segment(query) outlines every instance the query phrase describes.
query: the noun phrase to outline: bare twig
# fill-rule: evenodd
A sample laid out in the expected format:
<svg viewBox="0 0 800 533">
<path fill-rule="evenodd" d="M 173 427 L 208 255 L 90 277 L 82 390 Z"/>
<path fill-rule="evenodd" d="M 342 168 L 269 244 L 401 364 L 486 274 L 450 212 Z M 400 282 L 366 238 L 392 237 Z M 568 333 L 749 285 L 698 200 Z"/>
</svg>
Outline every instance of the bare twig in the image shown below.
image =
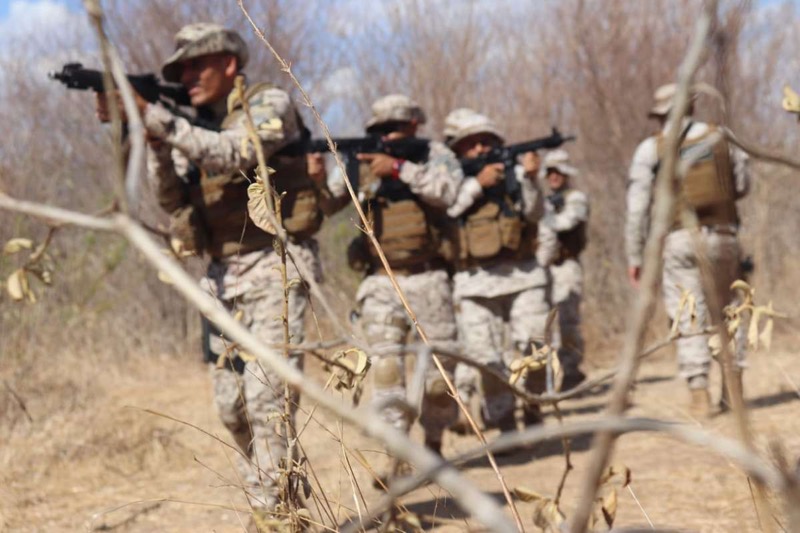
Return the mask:
<svg viewBox="0 0 800 533">
<path fill-rule="evenodd" d="M 34 422 L 33 418 L 27 408 L 26 403 L 22 397 L 18 394 L 8 382 L 5 378 L 3 381 L 4 386 L 17 403 L 23 412 L 25 416 L 29 422 Z"/>
<path fill-rule="evenodd" d="M 416 315 L 409 305 L 388 261 L 369 221 L 364 213 L 356 194 L 349 180 L 344 178 L 344 183 L 362 223 L 362 229 L 367 236 L 377 252 L 382 265 L 407 313 L 423 342 L 430 344 L 422 325 L 418 321 Z M 265 44 L 276 59 L 281 65 L 282 70 L 288 75 L 300 92 L 304 101 L 320 125 L 329 147 L 342 174 L 346 177 L 346 171 L 326 124 L 322 119 L 302 85 L 292 72 L 289 64 L 280 56 L 261 31 L 244 6 L 243 0 L 237 0 L 238 5 L 250 23 L 259 39 Z M 462 401 L 453 383 L 439 358 L 433 353 L 432 360 L 443 378 L 452 396 L 468 421 L 473 431 L 482 442 L 486 442 L 485 436 L 472 417 L 467 406 Z M 513 499 L 502 474 L 491 452 L 487 452 L 490 463 L 501 486 L 505 498 L 513 515 L 519 531 L 523 531 L 522 522 Z"/>
<path fill-rule="evenodd" d="M 123 215 L 117 215 L 114 220 L 119 229 L 144 255 L 151 264 L 166 274 L 173 282 L 173 287 L 177 290 L 202 313 L 215 323 L 223 333 L 241 345 L 288 384 L 325 408 L 383 443 L 394 455 L 415 465 L 421 469 L 432 469 L 442 465 L 436 476 L 437 483 L 450 492 L 462 508 L 492 530 L 511 532 L 514 528 L 497 503 L 467 481 L 454 468 L 445 466 L 442 459 L 384 422 L 373 413 L 346 408 L 331 398 L 316 384 L 311 382 L 302 373 L 273 351 L 265 348 L 249 331 L 226 312 L 218 308 L 213 299 L 202 292 L 177 263 L 160 252 L 147 233 L 131 220 Z"/>
<path fill-rule="evenodd" d="M 679 69 L 678 87 L 668 119 L 667 134 L 665 140 L 665 153 L 656 178 L 652 229 L 647 239 L 640 290 L 632 311 L 632 316 L 621 354 L 620 372 L 616 378 L 607 410 L 610 416 L 619 416 L 627 408 L 629 392 L 634 382 L 638 366 L 638 355 L 643 345 L 646 326 L 653 313 L 662 265 L 662 254 L 675 203 L 674 179 L 681 122 L 686 113 L 689 103 L 689 88 L 695 73 L 701 62 L 711 23 L 711 14 L 716 12 L 716 1 L 712 1 L 706 10 L 699 16 L 689 49 Z M 607 465 L 616 437 L 613 433 L 603 432 L 596 435 L 589 465 L 582 484 L 576 510 L 571 521 L 571 532 L 578 533 L 586 531 L 600 478 Z"/>
<path fill-rule="evenodd" d="M 496 452 L 500 452 L 555 439 L 571 438 L 597 432 L 609 432 L 617 436 L 627 433 L 638 432 L 653 432 L 662 433 L 681 441 L 703 447 L 729 459 L 745 472 L 777 490 L 784 490 L 790 486 L 790 481 L 773 465 L 735 440 L 712 434 L 700 428 L 658 420 L 642 418 L 625 418 L 612 416 L 557 426 L 536 426 L 517 433 L 504 434 L 488 445 Z M 432 472 L 420 471 L 412 477 L 393 484 L 388 494 L 374 506 L 370 515 L 365 517 L 363 523 L 367 523 L 387 509 L 395 500 L 425 484 Z M 486 455 L 482 446 L 461 454 L 450 461 L 454 464 L 460 465 Z M 349 527 L 343 530 L 352 533 L 356 527 Z"/>
</svg>

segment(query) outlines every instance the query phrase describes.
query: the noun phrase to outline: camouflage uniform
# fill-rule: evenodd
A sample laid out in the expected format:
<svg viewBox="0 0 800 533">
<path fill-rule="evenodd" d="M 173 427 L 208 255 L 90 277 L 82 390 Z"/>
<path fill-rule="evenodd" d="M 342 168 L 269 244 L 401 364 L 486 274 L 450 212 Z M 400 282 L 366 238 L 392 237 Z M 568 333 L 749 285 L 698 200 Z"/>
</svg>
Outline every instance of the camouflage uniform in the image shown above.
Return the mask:
<svg viewBox="0 0 800 533">
<path fill-rule="evenodd" d="M 272 237 L 258 229 L 248 218 L 246 206 L 246 180 L 240 183 L 241 170 L 251 174 L 257 163 L 255 151 L 250 147 L 242 154 L 242 144 L 247 135 L 244 113 L 229 114 L 227 107 L 236 103 L 231 95 L 203 110 L 206 119 L 219 126 L 220 131 L 199 127 L 156 104 L 148 106 L 142 118 L 149 135 L 160 140 L 151 143 L 148 152 L 148 174 L 163 209 L 171 214 L 173 234 L 186 237 L 191 247 L 212 257 L 201 286 L 216 298 L 221 306 L 233 314 L 240 313 L 242 322 L 265 343 L 284 343 L 284 334 L 280 317 L 283 306 L 283 287 L 277 267 L 281 258 L 272 248 Z M 267 510 L 276 506 L 278 495 L 277 480 L 280 462 L 286 455 L 286 443 L 281 434 L 281 417 L 275 413 L 283 413 L 284 383 L 268 368 L 262 368 L 258 362 L 244 360 L 225 348 L 229 344 L 211 327 L 209 346 L 215 403 L 223 423 L 228 428 L 247 459 L 239 458 L 242 478 L 253 508 Z M 255 87 L 246 97 L 267 158 L 289 142 L 300 139 L 302 123 L 287 93 L 279 89 L 264 85 Z M 214 24 L 192 24 L 181 29 L 176 36 L 177 52 L 163 65 L 164 78 L 174 81 L 180 77 L 180 61 L 216 52 L 227 52 L 238 56 L 240 68 L 247 59 L 246 46 L 238 35 Z M 303 342 L 303 316 L 306 306 L 306 288 L 296 283 L 289 291 L 289 325 L 292 344 Z M 320 272 L 316 242 L 312 239 L 297 239 L 293 260 L 302 263 L 318 277 Z M 302 367 L 302 354 L 291 355 L 293 363 Z M 288 276 L 300 276 L 290 261 Z M 223 354 L 231 355 L 217 365 L 213 363 Z"/>
<path fill-rule="evenodd" d="M 724 153 L 728 169 L 723 177 L 731 181 L 728 202 L 733 210 L 727 223 L 705 223 L 703 214 L 698 211 L 701 227 L 698 235 L 714 271 L 715 288 L 719 302 L 724 306 L 734 299 L 729 287 L 739 274 L 739 248 L 737 236 L 738 223 L 733 202 L 747 193 L 749 186 L 748 157 L 742 150 L 730 147 Z M 683 291 L 690 291 L 696 299 L 696 324 L 692 325 L 689 313 L 685 311 L 679 319 L 679 332 L 689 332 L 708 327 L 710 323 L 709 314 L 696 255 L 693 234 L 676 221 L 665 242 L 663 279 L 664 301 L 669 317 L 675 321 Z M 630 169 L 627 200 L 626 243 L 628 266 L 641 268 L 644 245 L 649 225 L 649 214 L 653 193 L 653 186 L 659 160 L 659 141 L 666 132 L 666 125 L 660 136 L 647 137 L 636 149 Z M 707 391 L 711 355 L 706 334 L 677 340 L 678 363 L 680 375 L 687 380 L 690 390 Z M 712 127 L 687 116 L 681 126 L 684 147 L 697 141 L 708 135 Z M 675 86 L 663 86 L 656 93 L 656 105 L 651 111 L 651 116 L 664 117 L 668 113 L 675 93 Z M 738 366 L 744 367 L 744 353 L 741 346 L 736 349 Z M 711 161 L 718 156 L 710 150 L 711 156 L 699 160 L 691 169 L 698 167 L 702 161 Z M 727 144 L 718 144 L 715 149 L 724 148 Z"/>
<path fill-rule="evenodd" d="M 558 356 L 564 371 L 565 383 L 579 381 L 584 377 L 578 368 L 583 358 L 584 342 L 581 329 L 580 307 L 583 290 L 583 272 L 579 257 L 586 243 L 586 226 L 589 214 L 589 203 L 587 194 L 571 187 L 567 180 L 562 187 L 548 196 L 545 203 L 545 214 L 541 223 L 557 234 L 559 242 L 559 251 L 556 259 L 550 267 L 553 286 L 553 302 L 558 307 L 559 343 Z M 577 170 L 569 164 L 569 155 L 564 150 L 555 150 L 547 154 L 541 169 L 542 176 L 546 176 L 550 168 L 555 169 L 568 180 L 578 174 Z"/>
<path fill-rule="evenodd" d="M 460 343 L 468 356 L 505 374 L 511 359 L 517 354 L 530 354 L 532 341 L 543 342 L 549 307 L 549 274 L 543 266 L 552 261 L 557 245 L 554 233 L 539 224 L 538 229 L 538 244 L 535 254 L 523 259 L 491 259 L 487 262 L 474 262 L 460 265 L 454 276 L 454 298 L 456 302 Z M 508 390 L 492 379 L 481 380 L 479 372 L 473 367 L 461 364 L 456 368 L 456 384 L 462 400 L 468 405 L 480 386 L 482 390 L 482 414 L 485 424 L 510 429 L 513 424 L 514 397 Z M 470 135 L 481 133 L 492 134 L 502 141 L 502 136 L 489 118 L 468 109 L 459 109 L 450 113 L 445 122 L 444 134 L 450 147 Z M 526 176 L 521 166 L 517 165 L 514 170 L 522 192 L 514 211 L 521 215 L 528 227 L 535 228 L 543 212 L 543 199 L 536 180 Z M 463 181 L 456 200 L 448 209 L 448 215 L 462 222 L 473 207 L 483 203 L 484 191 L 476 177 L 468 176 Z M 525 387 L 536 392 L 543 392 L 530 380 Z M 513 350 L 508 349 L 507 332 L 513 344 Z"/>
<path fill-rule="evenodd" d="M 383 406 L 382 411 L 385 420 L 401 431 L 408 431 L 411 422 L 402 409 L 390 403 L 406 400 L 404 357 L 400 356 L 409 334 L 414 334 L 414 329 L 398 296 L 373 251 L 363 254 L 367 275 L 360 285 L 356 297 L 361 323 L 371 348 L 373 389 L 373 402 Z M 377 237 L 387 255 L 398 283 L 426 333 L 432 347 L 452 352 L 458 350 L 457 337 L 450 282 L 444 263 L 436 251 L 431 255 L 420 253 L 416 260 L 411 250 L 399 250 L 409 256 L 400 265 L 394 262 L 385 231 L 376 228 Z M 429 156 L 423 164 L 404 161 L 396 177 L 412 194 L 413 204 L 426 211 L 427 231 L 439 229 L 430 227 L 438 212 L 444 217 L 444 210 L 454 199 L 462 176 L 460 168 L 451 151 L 443 143 L 431 142 Z M 444 429 L 455 420 L 457 409 L 438 370 L 432 365 L 428 371 L 420 414 L 420 422 L 425 432 L 425 442 L 434 447 L 441 444 Z M 425 115 L 416 103 L 404 95 L 394 94 L 379 99 L 372 105 L 372 115 L 366 124 L 367 129 L 389 122 L 409 122 L 424 123 Z M 359 197 L 369 213 L 381 212 L 381 217 L 386 220 L 392 207 L 404 203 L 381 197 L 370 198 L 362 181 Z M 347 196 L 343 178 L 337 168 L 328 178 L 328 190 L 333 199 Z M 450 374 L 455 366 L 450 359 L 443 358 L 442 363 Z M 400 247 L 415 239 L 402 235 Z M 358 238 L 354 243 L 358 249 L 367 243 Z"/>
</svg>

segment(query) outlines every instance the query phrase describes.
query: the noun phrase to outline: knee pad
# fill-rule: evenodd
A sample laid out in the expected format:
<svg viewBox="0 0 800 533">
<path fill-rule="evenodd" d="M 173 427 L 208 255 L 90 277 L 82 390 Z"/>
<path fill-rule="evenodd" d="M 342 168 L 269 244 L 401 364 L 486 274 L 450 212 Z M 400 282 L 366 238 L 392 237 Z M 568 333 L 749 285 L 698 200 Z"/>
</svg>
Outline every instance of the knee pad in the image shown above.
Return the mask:
<svg viewBox="0 0 800 533">
<path fill-rule="evenodd" d="M 403 373 L 402 359 L 394 357 L 380 357 L 372 366 L 372 372 L 374 376 L 375 388 L 386 389 L 401 386 L 403 382 Z"/>
</svg>

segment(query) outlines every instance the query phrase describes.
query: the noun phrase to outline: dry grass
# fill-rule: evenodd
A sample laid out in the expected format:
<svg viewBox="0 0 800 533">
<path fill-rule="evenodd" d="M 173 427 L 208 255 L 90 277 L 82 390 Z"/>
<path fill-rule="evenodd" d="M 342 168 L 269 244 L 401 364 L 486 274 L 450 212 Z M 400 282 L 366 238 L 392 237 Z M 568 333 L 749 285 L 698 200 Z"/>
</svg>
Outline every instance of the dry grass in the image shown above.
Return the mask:
<svg viewBox="0 0 800 533">
<path fill-rule="evenodd" d="M 0 427 L 4 444 L 0 452 L 0 522 L 7 531 L 81 531 L 92 519 L 96 531 L 243 531 L 235 511 L 190 502 L 246 508 L 230 460 L 231 452 L 197 430 L 143 412 L 144 408 L 162 412 L 227 438 L 212 409 L 209 381 L 205 367 L 193 357 L 177 359 L 150 357 L 134 362 L 117 362 L 93 373 L 89 367 L 60 368 L 84 379 L 60 390 L 26 398 L 35 424 L 17 420 L 10 428 L 8 415 Z M 758 531 L 746 478 L 733 466 L 712 453 L 651 434 L 621 437 L 614 459 L 632 468 L 633 491 L 656 526 L 707 532 Z M 800 398 L 780 370 L 780 364 L 790 376 L 800 374 L 800 363 L 787 348 L 794 339 L 782 338 L 774 354 L 755 354 L 744 382 L 759 449 L 765 451 L 770 442 L 781 441 L 791 463 L 800 453 L 800 424 L 796 416 Z M 336 421 L 318 413 L 301 440 L 326 495 L 342 519 L 356 512 L 351 483 L 344 471 L 346 454 L 366 501 L 360 503 L 362 510 L 376 503 L 381 493 L 371 488 L 371 474 L 360 464 L 355 449 L 371 463 L 379 458 L 379 446 L 346 428 L 340 435 Z M 674 377 L 674 361 L 668 356 L 646 362 L 635 394 L 632 415 L 658 417 L 693 423 L 686 410 L 687 394 L 682 383 Z M 554 492 L 563 467 L 560 445 L 555 441 L 499 459 L 510 486 L 526 486 L 546 495 Z M 467 527 L 463 513 L 436 486 L 428 486 L 402 499 L 406 507 L 440 531 L 460 531 Z M 567 480 L 563 500 L 565 513 L 572 510 L 587 457 L 585 438 L 573 440 L 575 470 Z M 592 418 L 604 405 L 605 395 L 591 395 L 562 405 L 567 422 Z M 499 492 L 496 479 L 485 458 L 468 464 L 466 475 L 488 492 Z M 620 492 L 618 525 L 647 525 L 646 519 L 629 493 Z M 735 436 L 735 426 L 730 415 L 722 415 L 703 425 L 722 435 Z M 474 438 L 448 436 L 444 453 L 451 456 L 475 446 Z M 526 526 L 531 528 L 532 508 L 519 504 Z M 6 413 L 14 413 L 6 394 L 1 396 Z M 321 371 L 314 362 L 310 375 L 321 379 Z M 34 378 L 45 386 L 47 374 Z M 130 504 L 105 515 L 103 511 Z M 718 375 L 713 375 L 713 386 L 718 388 Z M 551 415 L 546 424 L 557 424 Z"/>
</svg>

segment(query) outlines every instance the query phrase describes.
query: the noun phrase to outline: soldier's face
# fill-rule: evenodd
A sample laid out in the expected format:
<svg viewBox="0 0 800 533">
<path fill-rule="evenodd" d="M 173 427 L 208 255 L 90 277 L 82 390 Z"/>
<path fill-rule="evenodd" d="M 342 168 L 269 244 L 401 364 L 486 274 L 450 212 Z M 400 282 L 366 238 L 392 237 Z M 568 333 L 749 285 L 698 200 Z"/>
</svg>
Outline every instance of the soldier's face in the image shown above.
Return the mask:
<svg viewBox="0 0 800 533">
<path fill-rule="evenodd" d="M 559 190 L 565 186 L 567 180 L 567 176 L 558 171 L 556 168 L 547 168 L 547 181 L 549 186 L 551 190 L 555 191 Z"/>
<path fill-rule="evenodd" d="M 206 55 L 186 60 L 180 63 L 181 71 L 180 81 L 188 91 L 191 102 L 194 107 L 206 106 L 217 102 L 225 98 L 233 88 L 237 70 L 236 57 L 230 54 L 224 53 Z"/>
<path fill-rule="evenodd" d="M 453 150 L 459 158 L 471 159 L 479 157 L 486 154 L 496 147 L 499 147 L 500 143 L 499 139 L 494 135 L 486 133 L 480 133 L 468 136 L 458 142 L 453 146 Z"/>
<path fill-rule="evenodd" d="M 369 131 L 374 134 L 378 135 L 384 141 L 389 141 L 412 137 L 416 136 L 417 126 L 417 121 L 389 121 L 384 123 L 373 126 Z"/>
</svg>

